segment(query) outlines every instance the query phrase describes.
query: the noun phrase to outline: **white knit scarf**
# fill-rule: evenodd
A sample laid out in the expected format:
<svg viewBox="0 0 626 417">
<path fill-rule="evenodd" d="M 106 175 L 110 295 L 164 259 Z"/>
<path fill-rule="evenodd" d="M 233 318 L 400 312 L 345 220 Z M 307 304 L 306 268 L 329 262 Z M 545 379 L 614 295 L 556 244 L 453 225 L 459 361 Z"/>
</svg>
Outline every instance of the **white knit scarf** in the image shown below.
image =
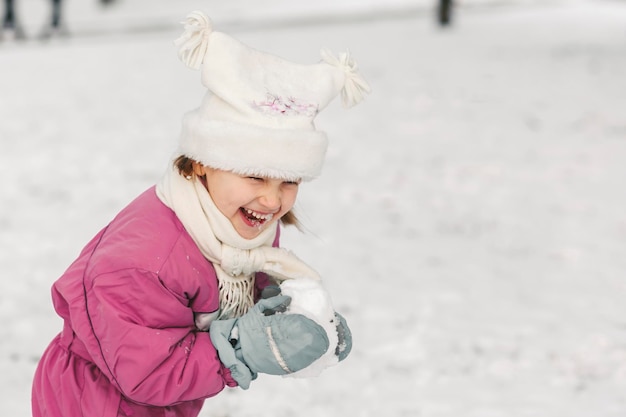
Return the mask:
<svg viewBox="0 0 626 417">
<path fill-rule="evenodd" d="M 222 214 L 216 206 L 207 190 L 198 178 L 185 179 L 173 165 L 165 174 L 156 188 L 157 195 L 162 202 L 173 210 L 204 256 L 213 263 L 219 283 L 220 307 L 220 318 L 233 318 L 242 316 L 254 303 L 255 272 L 263 272 L 279 280 L 307 277 L 319 280 L 320 275 L 288 250 L 271 247 L 276 235 L 276 226 L 267 227 L 254 239 L 246 239 L 239 235 L 229 219 Z"/>
</svg>

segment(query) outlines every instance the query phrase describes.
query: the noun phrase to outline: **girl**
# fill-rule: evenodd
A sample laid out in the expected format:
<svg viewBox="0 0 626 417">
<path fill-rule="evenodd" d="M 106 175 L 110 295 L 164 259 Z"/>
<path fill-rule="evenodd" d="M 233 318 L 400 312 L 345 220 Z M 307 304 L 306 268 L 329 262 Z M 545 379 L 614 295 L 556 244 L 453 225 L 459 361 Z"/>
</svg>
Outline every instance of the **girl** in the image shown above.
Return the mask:
<svg viewBox="0 0 626 417">
<path fill-rule="evenodd" d="M 340 91 L 347 106 L 359 102 L 368 89 L 348 54 L 337 59 L 324 51 L 320 64 L 302 66 L 250 48 L 225 34 L 213 31 L 209 20 L 200 12 L 189 14 L 183 35 L 177 40 L 180 58 L 190 67 L 202 70 L 202 83 L 209 89 L 201 106 L 184 116 L 178 156 L 158 184 L 136 198 L 90 241 L 70 267 L 53 285 L 52 296 L 55 309 L 64 320 L 64 328 L 44 352 L 34 376 L 32 403 L 34 417 L 198 416 L 205 399 L 217 394 L 226 386 L 247 388 L 258 373 L 289 374 L 307 369 L 327 357 L 343 360 L 350 350 L 349 328 L 339 314 L 331 318 L 332 325 L 320 323 L 303 314 L 276 314 L 287 311 L 291 298 L 278 292 L 262 297 L 263 290 L 276 280 L 319 280 L 314 271 L 288 251 L 279 248 L 279 222 L 289 225 L 297 222 L 292 212 L 300 183 L 318 176 L 327 144 L 326 134 L 314 129 L 313 119 Z"/>
</svg>

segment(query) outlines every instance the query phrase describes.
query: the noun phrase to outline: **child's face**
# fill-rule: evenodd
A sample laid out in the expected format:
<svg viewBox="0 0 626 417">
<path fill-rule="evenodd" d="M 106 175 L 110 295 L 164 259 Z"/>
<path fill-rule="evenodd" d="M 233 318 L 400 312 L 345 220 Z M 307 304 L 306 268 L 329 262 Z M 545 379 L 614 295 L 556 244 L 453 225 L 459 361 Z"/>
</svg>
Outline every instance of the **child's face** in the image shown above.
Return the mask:
<svg viewBox="0 0 626 417">
<path fill-rule="evenodd" d="M 228 218 L 238 233 L 245 239 L 253 239 L 268 227 L 276 222 L 293 207 L 296 200 L 299 184 L 295 182 L 290 182 L 277 179 L 239 176 L 240 175 L 199 165 L 195 168 L 196 175 L 206 175 L 206 185 L 210 195 L 220 212 Z"/>
</svg>

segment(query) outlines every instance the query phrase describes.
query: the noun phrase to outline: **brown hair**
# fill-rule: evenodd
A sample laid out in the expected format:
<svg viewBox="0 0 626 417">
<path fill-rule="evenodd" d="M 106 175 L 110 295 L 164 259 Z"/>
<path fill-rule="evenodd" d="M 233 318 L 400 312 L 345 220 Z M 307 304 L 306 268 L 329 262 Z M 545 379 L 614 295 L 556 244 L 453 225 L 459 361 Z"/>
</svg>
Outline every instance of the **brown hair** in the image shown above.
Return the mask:
<svg viewBox="0 0 626 417">
<path fill-rule="evenodd" d="M 187 178 L 190 177 L 196 177 L 193 168 L 193 164 L 198 162 L 186 156 L 182 155 L 175 159 L 174 165 L 178 170 L 181 175 Z M 301 229 L 301 224 L 292 210 L 291 210 L 285 214 L 281 217 L 280 222 L 285 225 L 291 225 L 295 226 L 299 229 Z"/>
</svg>

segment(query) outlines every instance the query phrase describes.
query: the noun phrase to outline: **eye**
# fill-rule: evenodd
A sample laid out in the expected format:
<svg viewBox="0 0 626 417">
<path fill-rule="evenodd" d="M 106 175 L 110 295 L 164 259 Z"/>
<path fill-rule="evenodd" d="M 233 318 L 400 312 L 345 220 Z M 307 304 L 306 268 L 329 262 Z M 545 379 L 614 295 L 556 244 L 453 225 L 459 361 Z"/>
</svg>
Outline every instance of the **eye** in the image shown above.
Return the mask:
<svg viewBox="0 0 626 417">
<path fill-rule="evenodd" d="M 259 177 L 254 177 L 250 176 L 252 177 L 246 177 L 249 179 L 255 181 L 264 181 L 264 179 Z"/>
<path fill-rule="evenodd" d="M 289 185 L 293 185 L 298 186 L 301 182 L 300 180 L 297 180 L 293 181 L 285 181 L 284 184 Z"/>
</svg>

